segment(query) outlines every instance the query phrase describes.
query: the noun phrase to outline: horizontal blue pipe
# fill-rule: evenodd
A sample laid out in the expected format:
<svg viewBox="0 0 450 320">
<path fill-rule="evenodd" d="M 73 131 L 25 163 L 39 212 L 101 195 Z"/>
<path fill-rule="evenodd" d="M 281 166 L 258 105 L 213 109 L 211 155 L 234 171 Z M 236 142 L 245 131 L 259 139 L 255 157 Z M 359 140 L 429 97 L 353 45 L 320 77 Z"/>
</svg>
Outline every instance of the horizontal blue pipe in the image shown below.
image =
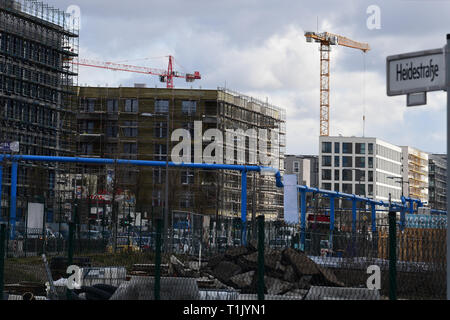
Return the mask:
<svg viewBox="0 0 450 320">
<path fill-rule="evenodd" d="M 379 201 L 374 200 L 369 198 L 358 196 L 354 194 L 350 194 L 316 188 L 312 188 L 304 185 L 298 185 L 297 188 L 306 192 L 310 192 L 322 194 L 330 196 L 344 198 L 344 199 L 360 201 L 364 201 L 369 204 L 374 204 L 376 205 L 389 207 L 389 202 Z M 407 208 L 406 204 L 402 203 L 402 204 L 391 203 L 391 207 L 396 209 Z M 415 200 L 420 202 L 420 200 L 415 199 Z"/>
<path fill-rule="evenodd" d="M 166 161 L 160 161 L 139 160 L 117 159 L 95 158 L 73 157 L 58 157 L 46 156 L 24 155 L 0 155 L 0 161 L 2 161 L 4 157 L 16 161 L 50 162 L 71 163 L 102 164 L 117 164 L 124 165 L 147 166 L 162 167 L 166 166 Z M 281 175 L 279 171 L 275 169 L 267 167 L 257 166 L 236 165 L 222 164 L 189 163 L 180 163 L 168 162 L 168 167 L 180 167 L 198 169 L 224 170 L 245 171 L 254 171 L 258 172 L 265 171 L 272 171 L 275 175 L 277 187 L 283 187 L 283 184 L 281 180 Z"/>
</svg>

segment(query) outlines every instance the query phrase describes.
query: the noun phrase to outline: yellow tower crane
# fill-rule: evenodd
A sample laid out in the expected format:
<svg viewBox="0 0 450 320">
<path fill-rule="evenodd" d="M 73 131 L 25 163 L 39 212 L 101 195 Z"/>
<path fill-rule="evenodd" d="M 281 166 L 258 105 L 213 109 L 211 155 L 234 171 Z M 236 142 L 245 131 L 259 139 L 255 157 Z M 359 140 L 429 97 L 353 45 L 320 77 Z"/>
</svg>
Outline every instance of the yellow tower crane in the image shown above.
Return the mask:
<svg viewBox="0 0 450 320">
<path fill-rule="evenodd" d="M 330 53 L 331 45 L 339 45 L 362 50 L 364 53 L 371 49 L 367 43 L 360 43 L 342 36 L 326 32 L 321 33 L 311 32 L 305 32 L 306 41 L 311 42 L 315 41 L 320 43 L 320 136 L 329 136 L 329 111 L 330 107 L 329 100 L 329 88 L 330 66 Z"/>
</svg>

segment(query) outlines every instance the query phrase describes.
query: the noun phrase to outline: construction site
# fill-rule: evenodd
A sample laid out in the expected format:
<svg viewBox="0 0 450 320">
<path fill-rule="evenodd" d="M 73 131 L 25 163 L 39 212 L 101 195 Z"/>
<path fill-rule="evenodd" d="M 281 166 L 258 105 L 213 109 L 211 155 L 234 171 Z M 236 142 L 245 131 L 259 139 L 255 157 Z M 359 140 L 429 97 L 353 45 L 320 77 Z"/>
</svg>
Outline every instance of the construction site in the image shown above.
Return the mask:
<svg viewBox="0 0 450 320">
<path fill-rule="evenodd" d="M 79 27 L 74 16 L 41 2 L 26 0 L 0 0 L 0 218 L 0 298 L 13 300 L 298 300 L 345 299 L 356 300 L 445 299 L 446 213 L 445 194 L 433 203 L 438 189 L 434 179 L 439 173 L 440 191 L 444 190 L 443 165 L 436 162 L 447 160 L 408 146 L 398 146 L 373 137 L 330 137 L 330 46 L 341 46 L 367 53 L 370 45 L 328 32 L 305 32 L 303 41 L 319 43 L 320 73 L 319 135 L 317 165 L 299 166 L 300 155 L 292 164 L 286 165 L 286 109 L 225 87 L 213 89 L 175 88 L 174 78 L 190 83 L 202 81 L 201 71 L 183 72 L 176 70 L 175 57 L 167 54 L 168 68 L 164 69 L 79 58 Z M 143 83 L 115 87 L 78 85 L 78 75 L 97 69 L 133 73 L 159 78 L 164 87 L 150 87 Z M 181 128 L 191 136 L 182 150 L 183 162 L 173 160 Z M 381 272 L 379 281 L 369 288 L 367 270 L 375 264 Z M 68 285 L 70 272 L 81 272 L 82 283 L 75 288 Z"/>
</svg>

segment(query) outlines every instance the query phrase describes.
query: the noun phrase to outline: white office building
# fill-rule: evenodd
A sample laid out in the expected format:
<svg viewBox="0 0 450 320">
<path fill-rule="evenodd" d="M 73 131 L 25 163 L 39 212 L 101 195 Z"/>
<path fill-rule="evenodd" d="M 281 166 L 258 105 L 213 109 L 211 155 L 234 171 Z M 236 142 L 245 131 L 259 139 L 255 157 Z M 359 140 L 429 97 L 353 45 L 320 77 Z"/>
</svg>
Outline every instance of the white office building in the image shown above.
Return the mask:
<svg viewBox="0 0 450 320">
<path fill-rule="evenodd" d="M 319 185 L 321 189 L 331 190 L 351 194 L 355 194 L 378 200 L 388 201 L 390 193 L 392 201 L 400 201 L 401 195 L 401 183 L 397 182 L 401 179 L 402 153 L 402 148 L 376 138 L 364 137 L 322 136 L 318 139 L 320 144 L 319 151 Z"/>
</svg>

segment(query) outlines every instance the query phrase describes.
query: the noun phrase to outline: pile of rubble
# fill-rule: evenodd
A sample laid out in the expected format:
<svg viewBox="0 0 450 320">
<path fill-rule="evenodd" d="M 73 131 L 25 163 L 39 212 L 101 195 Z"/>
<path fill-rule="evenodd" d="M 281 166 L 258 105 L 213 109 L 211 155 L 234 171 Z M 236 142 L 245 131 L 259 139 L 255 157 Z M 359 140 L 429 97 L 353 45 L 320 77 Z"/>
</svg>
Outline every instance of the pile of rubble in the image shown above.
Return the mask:
<svg viewBox="0 0 450 320">
<path fill-rule="evenodd" d="M 198 287 L 210 289 L 235 289 L 244 294 L 257 294 L 257 280 L 258 254 L 255 241 L 246 247 L 242 246 L 230 248 L 223 253 L 211 257 L 206 263 L 201 265 L 200 271 L 189 268 L 188 263 L 183 263 L 173 257 L 170 262 L 178 276 L 187 277 L 197 276 Z M 344 287 L 344 285 L 331 271 L 316 264 L 301 251 L 292 248 L 278 249 L 273 249 L 266 247 L 264 254 L 264 273 L 265 293 L 272 295 L 290 295 L 303 294 L 312 286 Z"/>
</svg>

